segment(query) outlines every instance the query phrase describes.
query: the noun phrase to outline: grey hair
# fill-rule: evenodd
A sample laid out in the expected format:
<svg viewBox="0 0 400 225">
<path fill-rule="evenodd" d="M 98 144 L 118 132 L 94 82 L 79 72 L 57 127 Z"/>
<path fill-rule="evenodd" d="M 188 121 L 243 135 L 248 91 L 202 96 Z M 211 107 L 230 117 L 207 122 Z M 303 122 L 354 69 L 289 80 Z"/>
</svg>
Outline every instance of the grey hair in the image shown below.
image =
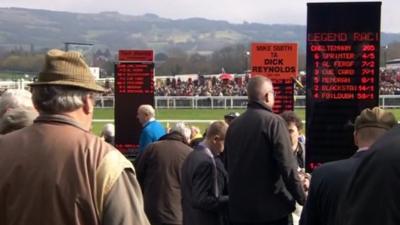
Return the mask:
<svg viewBox="0 0 400 225">
<path fill-rule="evenodd" d="M 36 86 L 32 87 L 32 97 L 33 103 L 36 107 L 38 111 L 50 114 L 57 114 L 61 113 L 70 112 L 78 109 L 84 105 L 84 98 L 88 95 L 95 95 L 95 92 L 86 90 L 84 89 L 70 86 L 54 85 L 44 85 L 42 86 Z"/>
<path fill-rule="evenodd" d="M 108 123 L 104 125 L 101 133 L 101 136 L 114 137 L 115 135 L 115 128 L 114 124 L 110 123 Z"/>
<path fill-rule="evenodd" d="M 147 115 L 151 116 L 153 119 L 155 116 L 155 111 L 152 105 L 146 104 L 142 105 L 140 105 L 138 110 L 142 112 Z"/>
<path fill-rule="evenodd" d="M 29 91 L 22 89 L 8 89 L 1 95 L 0 100 L 0 116 L 4 114 L 7 109 L 21 108 L 24 109 L 33 109 L 32 96 L 32 95 Z"/>
<path fill-rule="evenodd" d="M 171 132 L 174 131 L 175 131 L 183 135 L 186 139 L 187 140 L 189 141 L 191 136 L 191 129 L 187 126 L 186 126 L 184 122 L 178 122 L 178 124 L 177 122 L 173 128 L 171 128 Z"/>
<path fill-rule="evenodd" d="M 106 142 L 111 144 L 114 145 L 115 143 L 115 128 L 114 124 L 110 123 L 108 123 L 104 125 L 100 136 L 103 137 Z"/>
</svg>

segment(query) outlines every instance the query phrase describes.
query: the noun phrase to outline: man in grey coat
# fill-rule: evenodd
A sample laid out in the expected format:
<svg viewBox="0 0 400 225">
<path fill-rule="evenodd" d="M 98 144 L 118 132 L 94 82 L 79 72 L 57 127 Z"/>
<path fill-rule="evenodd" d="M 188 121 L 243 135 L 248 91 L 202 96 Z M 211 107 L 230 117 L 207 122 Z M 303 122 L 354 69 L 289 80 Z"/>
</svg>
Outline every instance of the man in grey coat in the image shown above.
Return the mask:
<svg viewBox="0 0 400 225">
<path fill-rule="evenodd" d="M 181 186 L 181 169 L 184 161 L 192 150 L 188 143 L 191 133 L 190 128 L 181 123 L 179 123 L 171 129 L 171 132 L 161 137 L 159 141 L 149 144 L 146 149 L 138 159 L 136 166 L 138 180 L 143 190 L 145 211 L 152 225 L 178 225 L 182 224 Z"/>
</svg>

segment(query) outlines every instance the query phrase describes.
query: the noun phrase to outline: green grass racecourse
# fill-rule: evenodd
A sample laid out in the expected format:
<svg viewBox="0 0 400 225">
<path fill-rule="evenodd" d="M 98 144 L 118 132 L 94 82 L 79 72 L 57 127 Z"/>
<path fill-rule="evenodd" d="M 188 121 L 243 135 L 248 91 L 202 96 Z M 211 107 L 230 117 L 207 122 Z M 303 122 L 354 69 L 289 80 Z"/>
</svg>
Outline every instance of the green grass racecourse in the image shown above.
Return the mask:
<svg viewBox="0 0 400 225">
<path fill-rule="evenodd" d="M 233 111 L 243 113 L 244 109 L 197 109 L 158 109 L 156 112 L 156 118 L 159 120 L 195 120 L 223 120 L 224 115 L 228 113 Z M 94 120 L 114 120 L 114 109 L 110 108 L 96 108 L 94 115 Z M 93 122 L 93 132 L 99 135 L 103 126 L 106 122 Z M 199 126 L 202 131 L 208 126 L 208 122 L 192 122 L 189 124 Z M 304 121 L 304 111 L 305 110 L 301 109 L 295 111 Z M 132 119 L 136 119 L 134 114 L 132 114 Z M 174 125 L 170 122 L 170 126 Z"/>
<path fill-rule="evenodd" d="M 156 118 L 159 120 L 183 120 L 181 121 L 190 120 L 205 120 L 205 122 L 200 122 L 194 123 L 192 122 L 189 124 L 199 126 L 202 131 L 208 126 L 207 120 L 221 120 L 225 114 L 232 111 L 243 112 L 244 109 L 237 110 L 237 109 L 233 110 L 215 109 L 214 110 L 210 109 L 157 109 L 156 112 Z M 107 120 L 113 120 L 114 116 L 114 112 L 112 108 L 102 109 L 97 107 L 94 113 L 94 119 Z M 101 130 L 103 126 L 106 122 L 93 122 L 93 130 L 95 134 L 100 134 Z M 133 114 L 131 119 L 136 119 L 135 114 Z M 172 122 L 168 125 L 173 126 Z M 164 121 L 164 127 L 166 124 Z"/>
<path fill-rule="evenodd" d="M 232 111 L 236 111 L 242 113 L 245 109 L 232 109 L 234 110 L 226 109 L 164 109 L 158 109 L 156 112 L 157 119 L 162 120 L 221 120 L 225 114 Z M 94 115 L 94 119 L 113 120 L 114 118 L 114 109 L 106 108 L 107 109 L 96 108 Z M 99 135 L 103 126 L 107 122 L 93 122 L 93 132 Z M 202 131 L 208 126 L 208 122 L 203 122 L 199 123 L 189 123 L 193 125 L 199 126 Z M 299 115 L 302 120 L 305 120 L 305 109 L 298 109 L 294 111 Z M 400 109 L 386 109 L 394 113 L 397 119 L 400 120 Z M 131 119 L 136 119 L 134 113 Z M 170 126 L 174 125 L 170 122 Z"/>
</svg>

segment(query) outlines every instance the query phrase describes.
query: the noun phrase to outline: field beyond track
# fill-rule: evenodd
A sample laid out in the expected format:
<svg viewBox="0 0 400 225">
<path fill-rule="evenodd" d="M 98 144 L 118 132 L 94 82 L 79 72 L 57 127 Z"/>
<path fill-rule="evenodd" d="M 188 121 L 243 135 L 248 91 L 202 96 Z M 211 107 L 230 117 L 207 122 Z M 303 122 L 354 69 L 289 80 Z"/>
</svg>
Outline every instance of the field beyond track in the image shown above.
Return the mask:
<svg viewBox="0 0 400 225">
<path fill-rule="evenodd" d="M 172 120 L 173 121 L 180 120 L 184 121 L 197 120 L 202 120 L 202 122 L 190 122 L 191 125 L 199 126 L 203 133 L 203 131 L 208 125 L 210 121 L 219 120 L 223 120 L 225 114 L 232 112 L 237 112 L 242 113 L 245 109 L 226 109 L 228 110 L 222 109 L 159 109 L 155 111 L 157 120 L 168 121 Z M 105 109 L 100 108 L 96 108 L 94 113 L 94 117 L 93 130 L 95 134 L 100 134 L 103 126 L 106 122 L 102 121 L 97 123 L 96 120 L 114 120 L 114 109 L 107 108 Z M 136 116 L 133 112 L 132 119 L 136 121 Z M 171 127 L 174 123 L 172 122 L 168 125 Z M 163 122 L 164 126 L 166 126 L 167 122 Z"/>
<path fill-rule="evenodd" d="M 242 113 L 245 109 L 157 109 L 156 112 L 156 118 L 163 121 L 174 120 L 190 121 L 191 120 L 205 120 L 202 122 L 190 122 L 191 125 L 199 126 L 202 131 L 207 127 L 210 121 L 219 120 L 223 120 L 224 115 L 230 112 L 238 112 Z M 96 120 L 107 120 L 114 121 L 114 108 L 96 108 L 94 114 L 93 132 L 98 135 L 100 134 L 103 126 L 106 122 L 96 122 Z M 305 120 L 305 109 L 296 109 L 295 111 L 298 116 L 303 120 Z M 387 109 L 395 114 L 396 118 L 399 119 L 400 117 L 400 109 Z M 131 120 L 136 120 L 135 114 L 133 112 Z M 173 123 L 169 123 L 169 126 L 173 126 Z M 164 121 L 165 127 L 167 125 Z"/>
</svg>

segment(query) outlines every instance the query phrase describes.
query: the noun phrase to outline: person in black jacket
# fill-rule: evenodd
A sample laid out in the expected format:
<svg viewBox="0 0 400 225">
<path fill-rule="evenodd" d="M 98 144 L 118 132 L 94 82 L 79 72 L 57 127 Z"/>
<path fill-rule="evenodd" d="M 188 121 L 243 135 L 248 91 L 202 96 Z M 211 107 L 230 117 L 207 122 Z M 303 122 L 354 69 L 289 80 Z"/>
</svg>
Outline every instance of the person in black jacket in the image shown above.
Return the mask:
<svg viewBox="0 0 400 225">
<path fill-rule="evenodd" d="M 370 152 L 369 148 L 372 145 L 389 130 L 397 124 L 397 120 L 393 114 L 378 107 L 371 109 L 364 109 L 355 120 L 354 129 L 354 141 L 358 148 L 357 152 L 350 158 L 333 162 L 325 163 L 315 170 L 313 172 L 307 201 L 303 209 L 300 222 L 301 225 L 332 225 L 336 224 L 337 213 L 339 200 L 343 194 L 349 178 L 354 170 L 357 168 L 360 163 Z M 367 222 L 358 224 L 368 224 Z"/>
<path fill-rule="evenodd" d="M 335 225 L 395 225 L 400 224 L 400 194 L 399 196 L 400 184 L 399 174 L 400 168 L 400 126 L 398 125 L 388 131 L 381 137 L 369 148 L 368 153 L 353 171 L 349 177 L 338 204 L 335 221 Z"/>
<path fill-rule="evenodd" d="M 184 162 L 182 169 L 182 181 L 181 185 L 182 197 L 183 221 L 183 225 L 222 225 L 227 224 L 227 203 L 228 199 L 227 192 L 227 173 L 221 161 L 218 156 L 224 149 L 224 143 L 225 135 L 228 125 L 222 121 L 216 121 L 208 128 L 205 140 L 195 147 L 193 152 L 191 152 Z"/>
<path fill-rule="evenodd" d="M 229 212 L 231 224 L 292 224 L 291 214 L 294 210 L 296 201 L 302 205 L 305 201 L 305 194 L 303 184 L 297 171 L 297 164 L 292 151 L 288 130 L 284 120 L 278 115 L 274 114 L 271 110 L 274 104 L 274 89 L 270 79 L 260 76 L 254 76 L 248 83 L 247 90 L 249 103 L 246 111 L 232 122 L 227 132 L 225 146 L 227 157 L 229 179 L 228 190 L 230 198 L 229 203 Z"/>
</svg>

